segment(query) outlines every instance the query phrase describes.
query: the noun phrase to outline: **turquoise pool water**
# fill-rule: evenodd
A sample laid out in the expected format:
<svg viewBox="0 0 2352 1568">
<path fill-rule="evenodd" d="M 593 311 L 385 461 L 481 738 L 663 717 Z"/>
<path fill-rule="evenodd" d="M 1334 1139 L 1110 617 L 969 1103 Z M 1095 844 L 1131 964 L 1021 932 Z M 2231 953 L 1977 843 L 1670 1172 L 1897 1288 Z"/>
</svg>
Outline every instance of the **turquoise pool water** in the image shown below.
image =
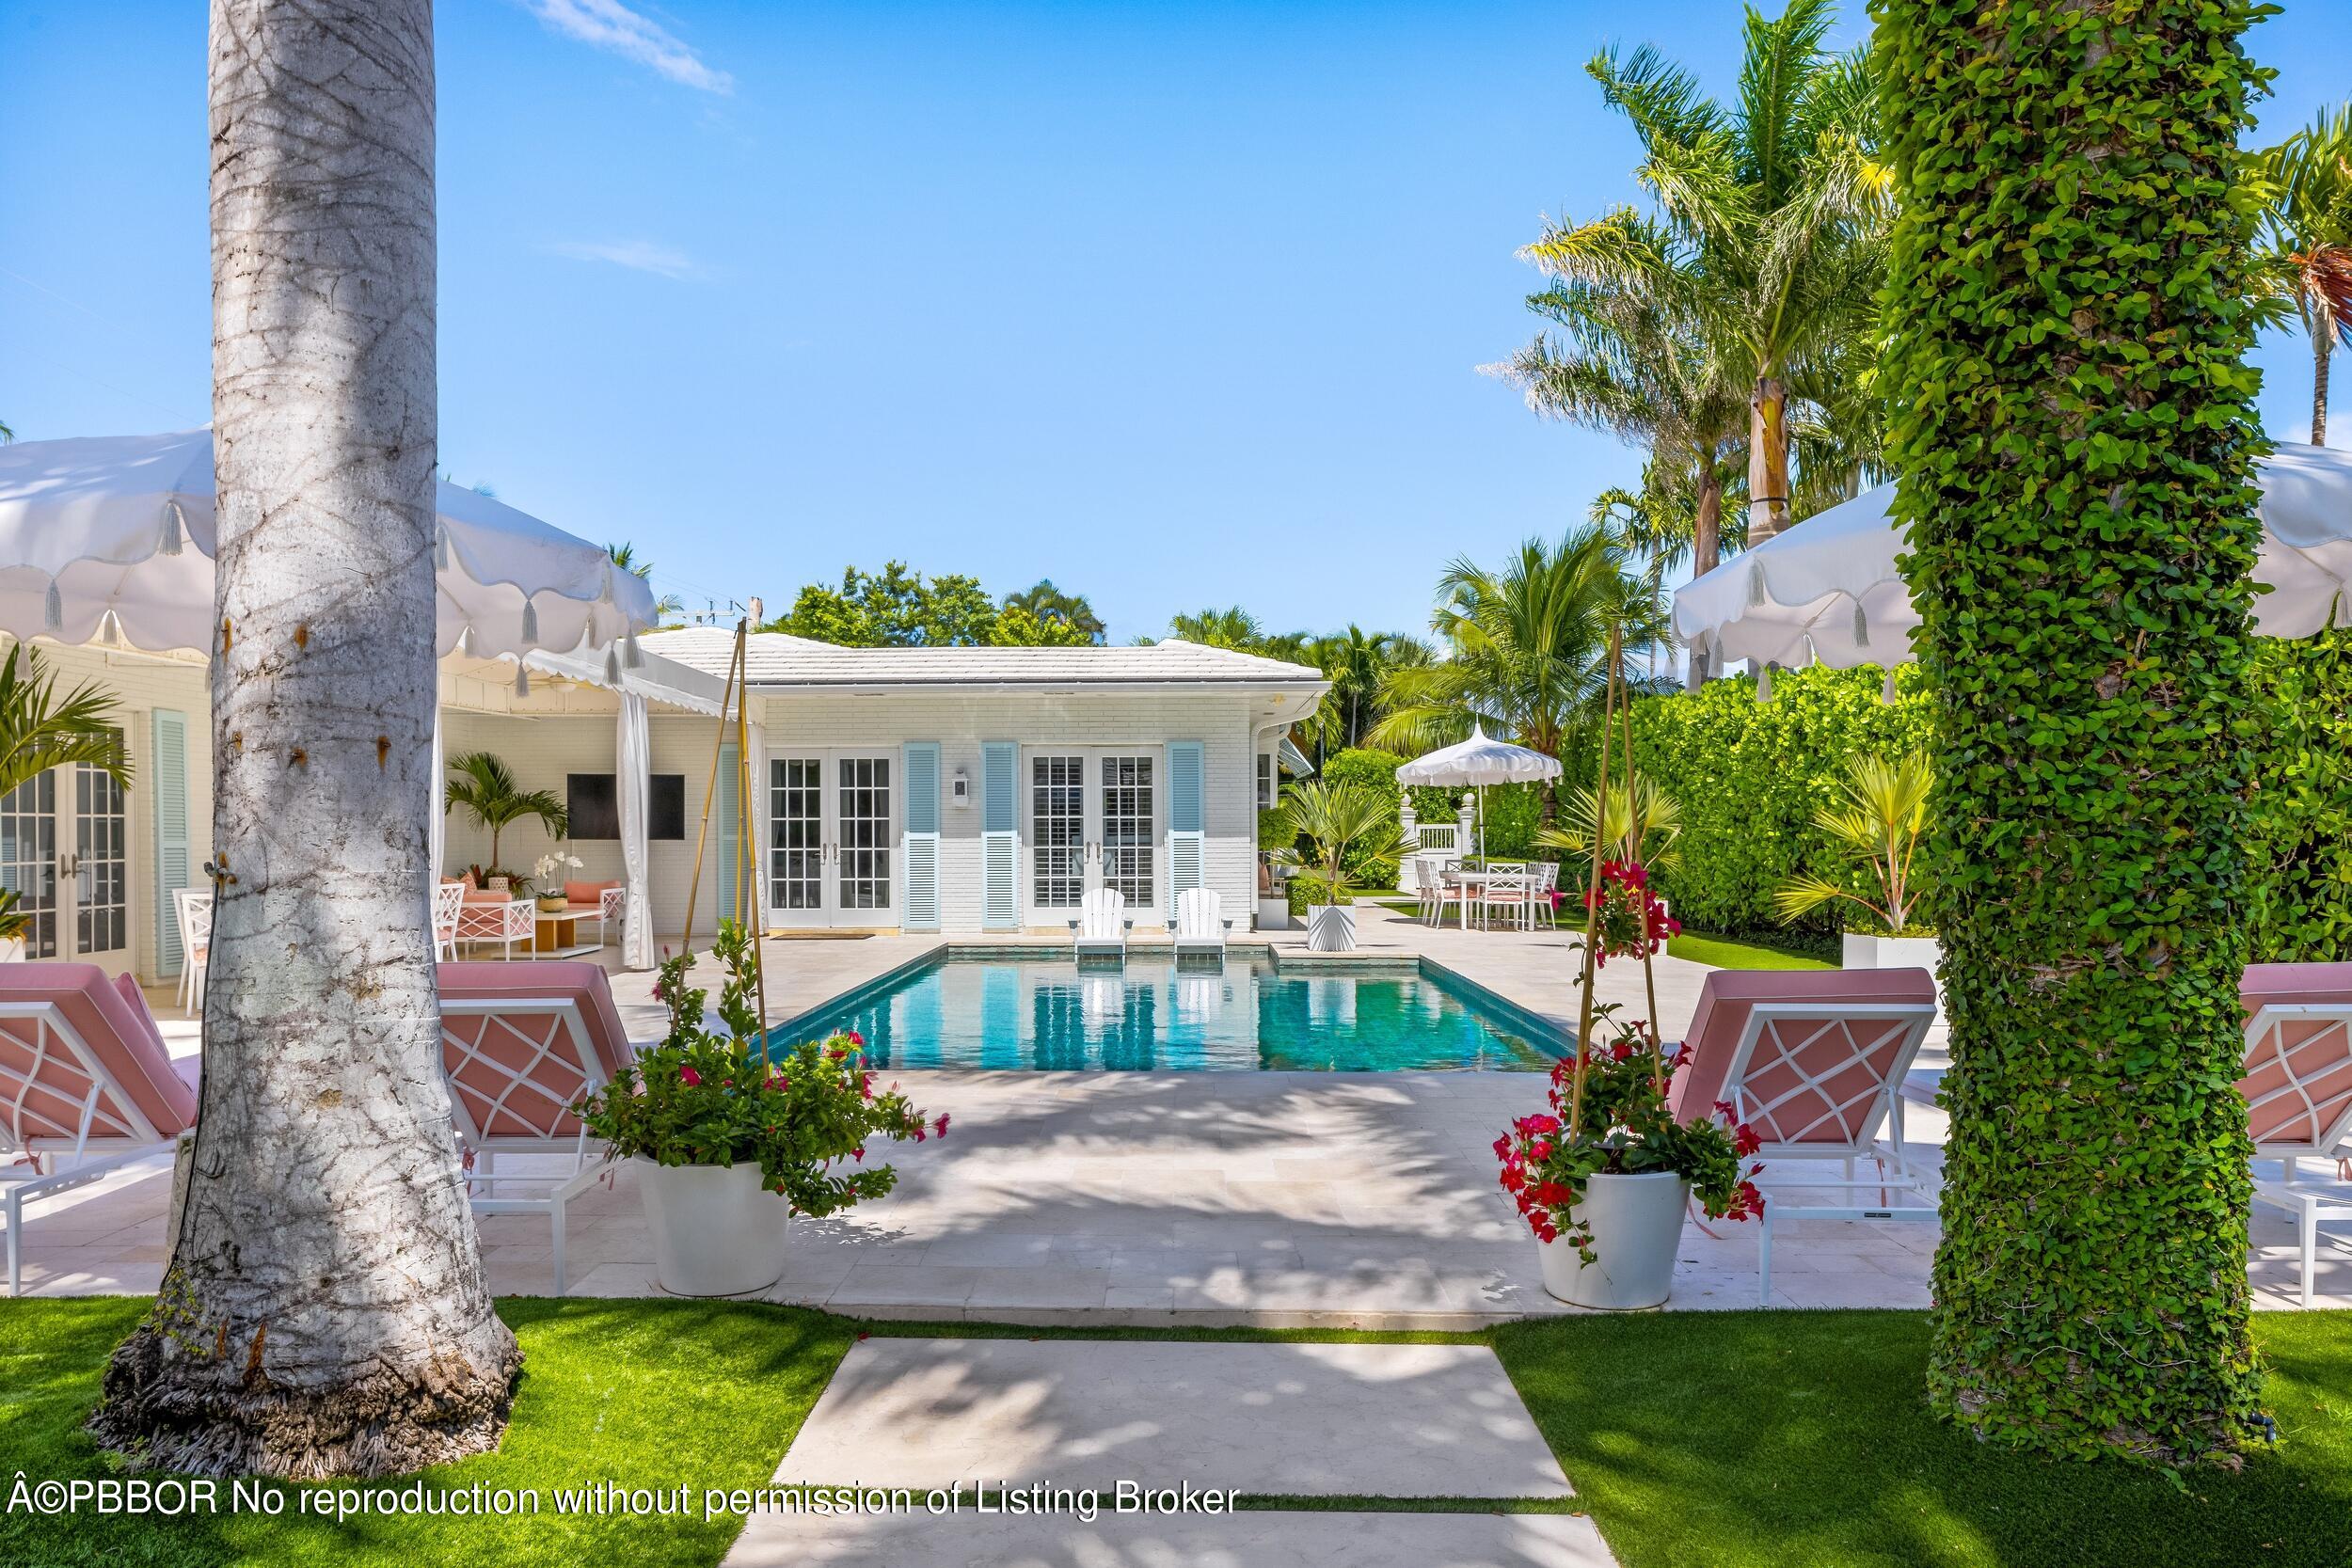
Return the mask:
<svg viewBox="0 0 2352 1568">
<path fill-rule="evenodd" d="M 1047 1070 L 1547 1070 L 1565 1046 L 1469 994 L 1407 967 L 1341 974 L 1277 973 L 1269 957 L 1231 954 L 1221 966 L 1131 957 L 1122 966 L 1049 958 L 968 957 L 950 954 L 942 961 L 882 982 L 776 1031 L 780 1042 L 853 1030 L 866 1038 L 869 1060 L 877 1069 L 967 1068 Z"/>
</svg>

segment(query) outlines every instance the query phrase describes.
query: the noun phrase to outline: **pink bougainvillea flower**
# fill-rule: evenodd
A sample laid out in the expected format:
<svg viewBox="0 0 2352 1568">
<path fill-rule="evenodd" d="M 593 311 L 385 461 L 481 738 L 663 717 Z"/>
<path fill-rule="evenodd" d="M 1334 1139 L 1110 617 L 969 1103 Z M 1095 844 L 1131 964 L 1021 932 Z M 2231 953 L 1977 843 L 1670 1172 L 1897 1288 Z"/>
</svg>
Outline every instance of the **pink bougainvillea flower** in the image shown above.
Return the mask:
<svg viewBox="0 0 2352 1568">
<path fill-rule="evenodd" d="M 680 1068 L 680 1082 L 690 1086 L 695 1086 L 700 1085 L 702 1081 L 700 1075 L 690 1066 Z"/>
<path fill-rule="evenodd" d="M 1547 1139 L 1538 1138 L 1532 1142 L 1529 1148 L 1529 1157 L 1538 1163 L 1550 1159 L 1555 1146 Z"/>
<path fill-rule="evenodd" d="M 950 1114 L 943 1112 L 937 1117 L 934 1128 L 935 1135 L 944 1137 L 948 1130 L 950 1119 Z"/>
<path fill-rule="evenodd" d="M 862 1047 L 867 1043 L 862 1035 L 856 1030 L 844 1031 L 844 1037 L 857 1046 Z"/>
</svg>

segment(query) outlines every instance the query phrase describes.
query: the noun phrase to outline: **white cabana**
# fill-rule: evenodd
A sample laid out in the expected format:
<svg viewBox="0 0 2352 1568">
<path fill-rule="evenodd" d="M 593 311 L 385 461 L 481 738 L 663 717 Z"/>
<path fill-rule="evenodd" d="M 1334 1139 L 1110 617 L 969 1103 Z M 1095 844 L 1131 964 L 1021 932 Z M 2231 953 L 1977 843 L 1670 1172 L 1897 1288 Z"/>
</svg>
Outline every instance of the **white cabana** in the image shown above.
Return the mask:
<svg viewBox="0 0 2352 1568">
<path fill-rule="evenodd" d="M 1446 786 L 1468 785 L 1478 790 L 1478 850 L 1483 858 L 1483 789 L 1486 785 L 1540 782 L 1559 777 L 1563 769 L 1559 760 L 1540 752 L 1484 736 L 1483 725 L 1474 722 L 1471 737 L 1401 765 L 1395 775 L 1401 784 Z"/>
<path fill-rule="evenodd" d="M 1896 487 L 1888 483 L 1825 511 L 1722 565 L 1676 592 L 1673 616 L 1677 638 L 1718 671 L 1734 659 L 1794 667 L 1815 661 L 1839 668 L 1904 662 L 1911 657 L 1909 635 L 1920 623 L 1896 564 L 1906 540 L 1889 515 Z M 2352 621 L 2352 452 L 2303 444 L 2282 444 L 2255 467 L 2264 531 L 2253 578 L 2272 590 L 2254 601 L 2255 627 L 2265 635 L 2293 639 Z"/>
<path fill-rule="evenodd" d="M 166 435 L 69 439 L 0 445 L 0 630 L 23 639 L 40 634 L 70 643 L 117 640 L 142 650 L 210 650 L 215 528 L 212 434 L 200 430 Z M 466 649 L 481 656 L 516 656 L 533 649 L 604 648 L 653 625 L 654 599 L 649 584 L 613 564 L 605 549 L 476 492 L 441 482 L 437 486 L 437 654 Z"/>
</svg>

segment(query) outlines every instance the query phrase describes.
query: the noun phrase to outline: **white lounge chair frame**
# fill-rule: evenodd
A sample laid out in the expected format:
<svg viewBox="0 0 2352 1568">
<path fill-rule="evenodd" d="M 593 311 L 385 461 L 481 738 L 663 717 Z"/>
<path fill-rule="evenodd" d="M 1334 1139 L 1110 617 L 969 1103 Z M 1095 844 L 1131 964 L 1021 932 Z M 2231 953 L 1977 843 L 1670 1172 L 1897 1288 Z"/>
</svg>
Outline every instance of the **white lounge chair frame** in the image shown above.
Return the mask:
<svg viewBox="0 0 2352 1568">
<path fill-rule="evenodd" d="M 2322 1220 L 2352 1219 L 2352 1190 L 2313 1188 L 2300 1183 L 2297 1160 L 2336 1156 L 2352 1136 L 2352 1102 L 2347 1102 L 2326 1123 L 2311 1088 L 2315 1068 L 2341 1067 L 2352 1042 L 2337 1032 L 2352 1030 L 2352 1004 L 2264 1005 L 2263 1006 L 2247 1026 L 2244 1067 L 2249 1076 L 2259 1057 L 2281 1069 L 2283 1082 L 2249 1101 L 2249 1115 L 2284 1097 L 2299 1101 L 2302 1110 L 2289 1125 L 2298 1129 L 2295 1137 L 2271 1136 L 2255 1144 L 2254 1158 L 2281 1162 L 2282 1180 L 2255 1180 L 2254 1200 L 2280 1210 L 2296 1219 L 2298 1230 L 2301 1306 L 2313 1306 L 2317 1231 Z M 2287 1047 L 2282 1025 L 2299 1022 L 2332 1025 Z"/>
<path fill-rule="evenodd" d="M 450 1083 L 453 1120 L 469 1163 L 465 1186 L 476 1215 L 545 1214 L 550 1221 L 554 1295 L 565 1295 L 565 1213 L 568 1203 L 595 1184 L 603 1169 L 589 1160 L 592 1145 L 584 1126 L 569 1138 L 571 1167 L 564 1173 L 507 1175 L 495 1169 L 498 1153 L 561 1156 L 566 1151 L 554 1128 L 572 1101 L 559 1101 L 531 1075 L 539 1063 L 556 1056 L 583 1078 L 583 1092 L 601 1088 L 609 1080 L 576 999 L 569 997 L 443 997 L 443 1018 L 484 1017 L 532 1049 L 532 1054 L 519 1071 L 481 1054 L 478 1046 L 444 1029 L 444 1044 L 465 1063 L 479 1065 L 506 1078 L 487 1117 L 476 1118 L 467 1096 L 474 1090 Z M 482 1126 L 496 1122 L 501 1110 L 538 1125 L 542 1117 L 549 1130 L 541 1136 L 485 1135 Z M 548 1187 L 541 1196 L 500 1196 L 499 1188 L 529 1185 Z M 566 1039 L 579 1053 L 559 1049 Z"/>
<path fill-rule="evenodd" d="M 1173 938 L 1176 954 L 1222 954 L 1226 949 L 1227 934 L 1232 922 L 1222 914 L 1221 895 L 1213 889 L 1190 888 L 1177 895 Z"/>
<path fill-rule="evenodd" d="M 1125 914 L 1124 895 L 1116 888 L 1099 887 L 1083 894 L 1080 915 L 1069 922 L 1073 932 L 1075 952 L 1080 956 L 1108 955 L 1123 958 L 1127 933 L 1135 922 Z"/>
<path fill-rule="evenodd" d="M 183 959 L 175 998 L 187 1017 L 201 1001 L 213 918 L 214 892 L 208 888 L 183 888 L 172 890 Z"/>
<path fill-rule="evenodd" d="M 1899 1090 L 1936 1012 L 1931 1004 L 1851 1003 L 1759 1001 L 1752 1005 L 1725 1077 L 1724 1098 L 1733 1105 L 1738 1121 L 1751 1123 L 1770 1116 L 1800 1095 L 1816 1093 L 1828 1104 L 1797 1132 L 1809 1132 L 1842 1113 L 1861 1112 L 1851 1135 L 1836 1142 L 1766 1139 L 1756 1157 L 1765 1163 L 1765 1177 L 1756 1183 L 1765 1200 L 1759 1219 L 1759 1305 L 1769 1305 L 1773 1227 L 1781 1210 L 1797 1219 L 1937 1221 L 1934 1190 L 1903 1154 L 1903 1102 Z M 1825 1079 L 1860 1062 L 1886 1041 L 1891 1031 L 1901 1032 L 1884 1077 L 1865 1094 L 1834 1100 Z M 1793 1203 L 1775 1195 L 1774 1187 L 1851 1192 L 1875 1189 L 1879 1205 Z M 1770 1101 L 1758 1101 L 1749 1090 L 1750 1068 L 1786 1065 L 1798 1083 Z M 1833 1159 L 1842 1162 L 1843 1180 L 1772 1176 L 1777 1162 Z M 1847 1053 L 1821 1071 L 1807 1065 L 1804 1053 L 1832 1029 L 1843 1033 Z M 1854 1180 L 1855 1161 L 1866 1156 L 1892 1164 L 1872 1182 Z M 1864 1038 L 1855 1037 L 1856 1023 L 1883 1025 Z M 1802 1037 L 1786 1036 L 1786 1025 L 1810 1025 Z M 1892 1202 L 1890 1193 L 1923 1200 L 1912 1203 Z"/>
<path fill-rule="evenodd" d="M 31 1156 L 31 1164 L 0 1166 L 0 1211 L 6 1214 L 8 1291 L 11 1297 L 20 1294 L 24 1207 L 29 1204 L 91 1184 L 111 1171 L 168 1146 L 170 1141 L 145 1116 L 53 1001 L 0 1001 L 0 1018 L 35 1021 L 36 1068 L 29 1074 L 0 1064 L 0 1095 L 10 1103 L 11 1114 L 0 1118 L 0 1156 Z M 48 1121 L 51 1132 L 44 1136 L 20 1125 L 20 1118 L 33 1116 L 24 1100 L 39 1074 L 39 1063 L 54 1054 L 69 1059 L 89 1084 L 73 1128 Z M 59 1167 L 41 1175 L 40 1156 L 55 1150 Z M 93 1139 L 111 1146 L 105 1153 L 91 1153 Z"/>
</svg>

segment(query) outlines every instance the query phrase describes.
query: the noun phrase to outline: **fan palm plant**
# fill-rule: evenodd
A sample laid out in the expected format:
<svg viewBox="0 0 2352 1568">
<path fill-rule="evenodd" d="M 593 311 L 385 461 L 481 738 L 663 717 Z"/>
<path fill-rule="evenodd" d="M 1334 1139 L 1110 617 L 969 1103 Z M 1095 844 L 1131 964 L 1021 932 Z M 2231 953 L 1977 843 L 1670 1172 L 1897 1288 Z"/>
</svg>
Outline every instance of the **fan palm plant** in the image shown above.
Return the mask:
<svg viewBox="0 0 2352 1568">
<path fill-rule="evenodd" d="M 18 643 L 0 661 L 0 797 L 53 768 L 80 763 L 96 768 L 127 790 L 133 773 L 119 728 L 120 719 L 113 699 L 99 686 L 84 684 L 60 696 L 37 650 Z M 18 908 L 23 890 L 0 888 L 0 938 L 22 937 L 30 918 Z"/>
<path fill-rule="evenodd" d="M 1791 0 L 1776 21 L 1748 9 L 1738 96 L 1729 110 L 1702 95 L 1695 76 L 1645 45 L 1623 58 L 1607 49 L 1587 63 L 1608 103 L 1629 119 L 1645 150 L 1637 174 L 1661 214 L 1658 221 L 1623 207 L 1587 224 L 1554 224 L 1523 254 L 1562 283 L 1649 301 L 1671 318 L 1707 322 L 1706 340 L 1729 346 L 1748 397 L 1749 542 L 1767 540 L 1790 523 L 1791 402 L 1859 407 L 1838 386 L 1857 372 L 1855 345 L 1871 338 L 1891 206 L 1889 173 L 1875 156 L 1875 114 L 1866 50 L 1833 55 L 1824 44 L 1836 13 L 1830 0 Z"/>
<path fill-rule="evenodd" d="M 2256 156 L 2254 172 L 2265 195 L 2256 277 L 2269 294 L 2293 306 L 2309 335 L 2313 359 L 2311 442 L 2324 445 L 2331 357 L 2352 309 L 2352 103 L 2331 109 L 2322 109 L 2311 125 Z"/>
<path fill-rule="evenodd" d="M 1320 779 L 1289 787 L 1271 825 L 1273 840 L 1286 843 L 1305 839 L 1312 846 L 1313 862 L 1323 884 L 1326 903 L 1346 903 L 1355 893 L 1345 882 L 1345 867 L 1350 859 L 1396 859 L 1413 848 L 1405 839 L 1395 805 L 1386 797 L 1354 784 L 1334 784 Z"/>
<path fill-rule="evenodd" d="M 501 871 L 501 838 L 504 828 L 528 816 L 539 819 L 552 838 L 563 839 L 568 832 L 567 811 L 553 790 L 523 791 L 505 763 L 494 753 L 479 750 L 456 757 L 449 764 L 453 775 L 447 782 L 446 809 L 466 810 L 475 826 L 492 833 L 491 870 Z"/>
<path fill-rule="evenodd" d="M 1837 881 L 1809 871 L 1790 879 L 1774 893 L 1774 907 L 1784 922 L 1790 922 L 1837 900 L 1858 905 L 1885 927 L 1886 935 L 1904 935 L 1917 906 L 1910 877 L 1915 852 L 1927 825 L 1932 768 L 1927 752 L 1921 749 L 1899 757 L 1862 755 L 1851 759 L 1838 787 L 1839 800 L 1817 812 L 1814 825 L 1829 837 L 1835 853 L 1866 868 L 1870 894 L 1855 894 Z"/>
<path fill-rule="evenodd" d="M 1626 573 L 1624 546 L 1607 530 L 1588 528 L 1569 532 L 1556 546 L 1531 539 L 1499 571 L 1457 559 L 1442 578 L 1433 625 L 1445 642 L 1448 657 L 1428 665 L 1394 669 L 1381 686 L 1385 712 L 1367 734 L 1369 745 L 1410 754 L 1464 738 L 1474 724 L 1561 759 L 1583 744 L 1598 719 L 1608 676 L 1610 630 L 1623 628 L 1626 677 L 1637 690 L 1656 685 L 1632 670 L 1632 659 L 1667 636 L 1663 611 L 1645 583 Z M 1547 783 L 1541 797 L 1541 823 L 1548 828 L 1557 816 L 1556 787 Z"/>
<path fill-rule="evenodd" d="M 1678 801 L 1654 780 L 1636 772 L 1629 791 L 1613 779 L 1603 800 L 1597 800 L 1594 789 L 1579 785 L 1569 792 L 1557 824 L 1537 832 L 1537 845 L 1580 853 L 1590 852 L 1597 815 L 1601 817 L 1605 858 L 1645 864 L 1653 870 L 1679 865 L 1678 839 L 1681 824 Z M 1640 828 L 1638 854 L 1634 831 L 1637 816 Z"/>
</svg>

